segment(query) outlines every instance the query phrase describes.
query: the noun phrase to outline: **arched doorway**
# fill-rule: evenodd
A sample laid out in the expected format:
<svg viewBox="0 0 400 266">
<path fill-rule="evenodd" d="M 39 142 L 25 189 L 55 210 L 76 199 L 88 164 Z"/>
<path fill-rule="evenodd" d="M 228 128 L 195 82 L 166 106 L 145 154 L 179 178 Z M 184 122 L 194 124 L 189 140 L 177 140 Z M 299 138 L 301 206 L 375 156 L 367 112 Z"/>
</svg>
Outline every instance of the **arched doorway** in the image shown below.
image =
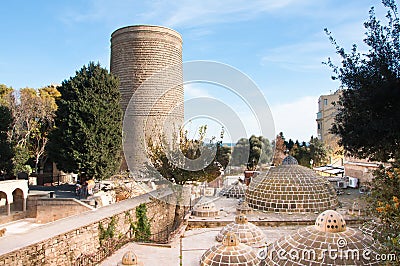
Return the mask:
<svg viewBox="0 0 400 266">
<path fill-rule="evenodd" d="M 8 207 L 7 194 L 5 192 L 1 191 L 0 192 L 0 215 L 8 215 Z"/>
<path fill-rule="evenodd" d="M 24 206 L 23 208 L 24 202 L 24 194 L 22 190 L 18 188 L 17 188 L 13 191 L 12 196 L 13 194 L 13 204 L 11 204 L 11 211 L 24 211 Z"/>
</svg>

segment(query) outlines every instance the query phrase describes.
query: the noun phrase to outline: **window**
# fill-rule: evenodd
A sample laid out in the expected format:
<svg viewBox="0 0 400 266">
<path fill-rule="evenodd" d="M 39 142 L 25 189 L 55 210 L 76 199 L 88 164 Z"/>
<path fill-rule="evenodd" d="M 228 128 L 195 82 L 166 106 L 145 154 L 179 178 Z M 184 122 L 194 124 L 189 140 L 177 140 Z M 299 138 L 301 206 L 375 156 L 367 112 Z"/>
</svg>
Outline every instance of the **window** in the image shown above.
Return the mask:
<svg viewBox="0 0 400 266">
<path fill-rule="evenodd" d="M 326 99 L 324 99 L 324 105 L 327 106 L 328 104 L 328 100 Z"/>
</svg>

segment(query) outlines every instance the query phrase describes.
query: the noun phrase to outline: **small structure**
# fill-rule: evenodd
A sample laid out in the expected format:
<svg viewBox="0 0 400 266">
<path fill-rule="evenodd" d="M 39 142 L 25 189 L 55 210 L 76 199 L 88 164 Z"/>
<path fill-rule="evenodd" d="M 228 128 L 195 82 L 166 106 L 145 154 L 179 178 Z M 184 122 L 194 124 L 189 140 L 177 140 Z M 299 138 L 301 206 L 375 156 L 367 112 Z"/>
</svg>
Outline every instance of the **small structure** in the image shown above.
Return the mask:
<svg viewBox="0 0 400 266">
<path fill-rule="evenodd" d="M 245 185 L 238 181 L 236 181 L 236 182 L 229 186 L 221 190 L 220 194 L 223 196 L 225 196 L 228 198 L 244 198 L 245 196 L 245 192 L 247 187 Z"/>
<path fill-rule="evenodd" d="M 246 186 L 250 186 L 248 185 L 250 184 L 252 179 L 258 176 L 261 173 L 258 171 L 253 171 L 247 170 L 245 171 L 244 172 L 244 184 L 245 182 Z"/>
<path fill-rule="evenodd" d="M 0 181 L 0 214 L 10 215 L 12 211 L 26 211 L 26 203 L 28 195 L 28 180 L 8 180 L 6 181 Z"/>
<path fill-rule="evenodd" d="M 236 208 L 236 212 L 238 215 L 241 214 L 246 214 L 244 215 L 250 214 L 254 211 L 253 210 L 248 204 L 246 201 L 243 201 L 239 203 L 238 204 Z"/>
<path fill-rule="evenodd" d="M 198 204 L 194 206 L 192 213 L 194 216 L 203 217 L 214 217 L 219 215 L 219 211 L 216 208 L 214 203 L 212 202 L 207 202 L 199 204 Z"/>
<path fill-rule="evenodd" d="M 260 247 L 265 246 L 265 235 L 262 230 L 255 225 L 249 222 L 246 216 L 242 214 L 235 216 L 235 221 L 223 227 L 216 237 L 217 241 L 221 242 L 226 234 L 230 232 L 235 233 L 241 243 L 246 244 L 253 247 Z"/>
<path fill-rule="evenodd" d="M 229 232 L 224 236 L 222 243 L 215 245 L 206 251 L 202 256 L 200 260 L 200 266 L 216 266 L 229 265 L 233 266 L 246 265 L 259 265 L 259 259 L 255 251 L 251 247 L 244 244 L 240 242 L 235 233 Z"/>
<path fill-rule="evenodd" d="M 132 251 L 128 251 L 123 255 L 122 260 L 119 264 L 118 262 L 118 266 L 131 265 L 138 265 L 142 266 L 143 264 L 142 262 L 138 261 L 138 258 L 136 254 Z"/>
<path fill-rule="evenodd" d="M 316 220 L 315 225 L 310 226 L 300 229 L 295 233 L 284 237 L 273 243 L 268 249 L 268 253 L 264 261 L 264 265 L 282 265 L 283 259 L 286 265 L 380 265 L 376 260 L 378 253 L 378 247 L 373 238 L 364 234 L 359 230 L 346 227 L 346 223 L 342 215 L 335 211 L 331 210 L 327 210 L 320 214 Z"/>
<path fill-rule="evenodd" d="M 273 167 L 263 176 L 259 176 L 253 179 L 247 190 L 245 199 L 252 208 L 264 211 L 285 212 L 317 212 L 338 207 L 338 199 L 334 187 L 326 180 L 318 175 L 312 170 L 303 166 L 298 165 L 297 160 L 291 156 L 287 156 L 283 161 L 281 166 Z"/>
</svg>

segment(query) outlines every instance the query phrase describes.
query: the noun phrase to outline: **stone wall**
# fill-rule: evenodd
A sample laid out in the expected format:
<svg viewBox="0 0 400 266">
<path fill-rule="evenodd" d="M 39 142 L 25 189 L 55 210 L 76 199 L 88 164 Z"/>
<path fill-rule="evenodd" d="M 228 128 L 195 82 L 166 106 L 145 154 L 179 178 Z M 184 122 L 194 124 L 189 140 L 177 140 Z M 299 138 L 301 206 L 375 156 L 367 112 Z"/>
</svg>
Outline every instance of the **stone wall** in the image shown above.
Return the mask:
<svg viewBox="0 0 400 266">
<path fill-rule="evenodd" d="M 44 192 L 40 193 L 31 194 L 28 196 L 27 203 L 26 218 L 36 218 L 37 213 L 37 209 L 38 201 L 42 199 L 48 199 L 49 197 L 49 192 Z"/>
<path fill-rule="evenodd" d="M 75 199 L 61 198 L 49 198 L 47 199 L 38 199 L 36 207 L 36 223 L 47 223 L 71 216 L 79 214 L 86 211 L 92 210 L 94 208 L 80 201 Z"/>
<path fill-rule="evenodd" d="M 99 239 L 99 226 L 100 222 L 106 229 L 113 216 L 117 222 L 115 235 L 126 233 L 130 227 L 127 218 L 128 213 L 135 221 L 136 217 L 135 212 L 137 206 L 142 203 L 145 203 L 147 207 L 147 213 L 151 226 L 151 232 L 156 233 L 172 225 L 174 217 L 174 213 L 175 205 L 170 205 L 161 200 L 154 199 L 150 194 L 145 194 L 138 197 L 100 208 L 82 213 L 82 214 L 66 218 L 38 227 L 22 235 L 11 235 L 3 237 L 0 243 L 0 265 L 72 265 L 80 255 L 95 253 L 100 246 Z M 161 196 L 164 198 L 172 196 L 169 191 L 162 191 Z"/>
</svg>

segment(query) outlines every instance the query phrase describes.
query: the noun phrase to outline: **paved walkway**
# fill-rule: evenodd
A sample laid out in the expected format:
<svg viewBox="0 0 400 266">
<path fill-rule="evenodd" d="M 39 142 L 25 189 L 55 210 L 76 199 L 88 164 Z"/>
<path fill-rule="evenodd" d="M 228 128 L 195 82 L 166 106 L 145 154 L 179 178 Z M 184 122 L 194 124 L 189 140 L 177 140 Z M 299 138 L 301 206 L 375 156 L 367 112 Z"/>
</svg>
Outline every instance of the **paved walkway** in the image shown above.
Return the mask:
<svg viewBox="0 0 400 266">
<path fill-rule="evenodd" d="M 33 218 L 27 218 L 25 219 L 24 219 L 0 225 L 0 228 L 6 228 L 6 232 L 5 232 L 4 236 L 15 235 L 23 234 L 37 227 L 41 226 L 43 225 L 35 223 L 35 219 Z"/>
</svg>

